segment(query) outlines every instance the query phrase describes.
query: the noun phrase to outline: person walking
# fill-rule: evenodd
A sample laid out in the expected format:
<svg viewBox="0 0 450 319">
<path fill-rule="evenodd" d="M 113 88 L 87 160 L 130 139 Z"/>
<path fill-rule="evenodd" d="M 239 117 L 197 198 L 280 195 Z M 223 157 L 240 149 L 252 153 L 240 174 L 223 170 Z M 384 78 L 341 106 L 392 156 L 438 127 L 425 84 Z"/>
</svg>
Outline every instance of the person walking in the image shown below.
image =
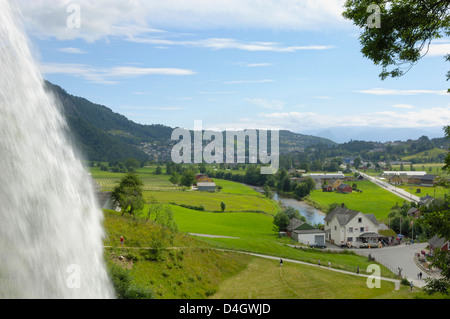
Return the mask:
<svg viewBox="0 0 450 319">
<path fill-rule="evenodd" d="M 124 243 L 124 239 L 122 235 L 120 238 L 120 243 L 123 248 Z"/>
<path fill-rule="evenodd" d="M 280 259 L 280 263 L 279 266 L 282 267 L 283 263 L 283 261 L 284 260 Z"/>
</svg>

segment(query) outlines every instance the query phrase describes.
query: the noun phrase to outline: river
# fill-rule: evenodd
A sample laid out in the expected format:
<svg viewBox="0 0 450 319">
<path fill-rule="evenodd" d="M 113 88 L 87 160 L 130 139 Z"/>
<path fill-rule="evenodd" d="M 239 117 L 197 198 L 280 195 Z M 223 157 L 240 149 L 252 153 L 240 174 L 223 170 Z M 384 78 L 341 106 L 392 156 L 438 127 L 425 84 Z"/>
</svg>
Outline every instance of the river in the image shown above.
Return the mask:
<svg viewBox="0 0 450 319">
<path fill-rule="evenodd" d="M 292 207 L 300 212 L 300 214 L 306 218 L 307 223 L 313 226 L 320 224 L 324 225 L 324 219 L 327 215 L 306 202 L 297 200 L 297 199 L 285 197 L 275 192 L 272 198 L 274 200 L 280 202 L 287 207 Z M 250 186 L 259 192 L 263 193 L 263 189 L 259 187 Z M 249 186 L 251 185 L 246 185 Z"/>
</svg>

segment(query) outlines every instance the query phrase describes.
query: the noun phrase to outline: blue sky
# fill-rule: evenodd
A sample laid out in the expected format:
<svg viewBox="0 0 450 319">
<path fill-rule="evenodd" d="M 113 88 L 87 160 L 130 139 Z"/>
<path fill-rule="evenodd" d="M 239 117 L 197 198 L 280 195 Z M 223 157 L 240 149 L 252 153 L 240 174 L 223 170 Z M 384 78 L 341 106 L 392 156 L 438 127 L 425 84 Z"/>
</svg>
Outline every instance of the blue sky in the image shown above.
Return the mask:
<svg viewBox="0 0 450 319">
<path fill-rule="evenodd" d="M 402 78 L 381 81 L 378 76 L 381 69 L 362 56 L 358 39 L 359 30 L 341 16 L 343 0 L 326 0 L 308 1 L 230 0 L 150 1 L 128 0 L 79 1 L 19 0 L 24 22 L 44 78 L 62 87 L 70 93 L 104 105 L 138 123 L 145 124 L 162 124 L 174 127 L 193 128 L 195 120 L 203 120 L 203 128 L 216 129 L 243 128 L 287 129 L 301 134 L 335 127 L 357 126 L 364 128 L 419 128 L 441 130 L 442 126 L 450 124 L 450 105 L 446 91 L 450 84 L 444 78 L 450 66 L 444 62 L 443 55 L 450 52 L 450 40 L 444 39 L 434 42 L 427 56 Z"/>
</svg>

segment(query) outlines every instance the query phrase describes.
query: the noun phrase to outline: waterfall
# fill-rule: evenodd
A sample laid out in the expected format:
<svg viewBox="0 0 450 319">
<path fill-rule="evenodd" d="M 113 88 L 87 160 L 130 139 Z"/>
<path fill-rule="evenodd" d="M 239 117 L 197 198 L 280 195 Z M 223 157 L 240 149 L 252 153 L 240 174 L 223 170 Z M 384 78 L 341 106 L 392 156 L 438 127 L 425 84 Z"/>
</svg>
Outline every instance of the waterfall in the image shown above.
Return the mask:
<svg viewBox="0 0 450 319">
<path fill-rule="evenodd" d="M 108 276 L 104 260 L 102 240 L 104 236 L 102 222 L 103 216 L 97 202 L 91 180 L 82 163 L 81 158 L 71 144 L 67 125 L 54 98 L 46 92 L 43 79 L 38 67 L 32 56 L 28 40 L 21 22 L 21 16 L 13 1 L 0 0 L 0 298 L 31 299 L 93 299 L 114 298 L 114 292 Z"/>
</svg>

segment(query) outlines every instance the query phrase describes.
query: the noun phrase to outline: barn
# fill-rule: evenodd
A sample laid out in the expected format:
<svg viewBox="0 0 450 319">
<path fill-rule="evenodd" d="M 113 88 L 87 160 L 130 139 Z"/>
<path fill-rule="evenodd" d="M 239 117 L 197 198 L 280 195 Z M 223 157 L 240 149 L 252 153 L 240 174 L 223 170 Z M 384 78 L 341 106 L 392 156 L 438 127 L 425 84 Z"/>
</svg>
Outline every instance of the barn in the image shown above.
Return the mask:
<svg viewBox="0 0 450 319">
<path fill-rule="evenodd" d="M 337 189 L 338 194 L 339 193 L 346 194 L 352 193 L 352 187 L 347 184 L 341 184 Z"/>
</svg>

